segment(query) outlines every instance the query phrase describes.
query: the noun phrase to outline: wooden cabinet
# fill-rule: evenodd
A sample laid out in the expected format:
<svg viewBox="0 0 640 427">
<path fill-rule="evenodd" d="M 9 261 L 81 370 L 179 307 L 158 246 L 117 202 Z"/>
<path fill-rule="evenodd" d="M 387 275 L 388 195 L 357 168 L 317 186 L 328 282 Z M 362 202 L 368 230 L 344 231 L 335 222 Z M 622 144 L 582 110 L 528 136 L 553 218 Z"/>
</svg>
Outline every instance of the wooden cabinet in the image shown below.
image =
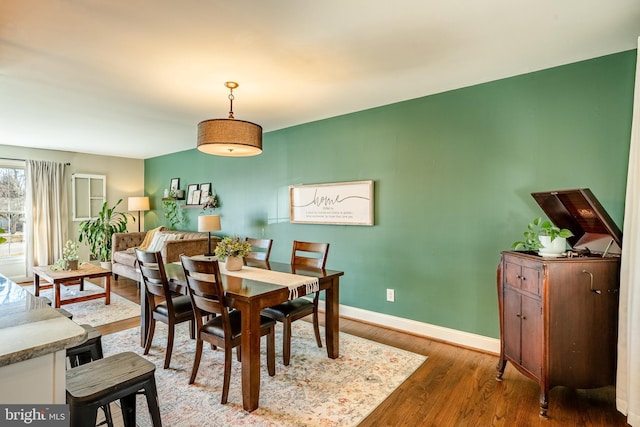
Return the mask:
<svg viewBox="0 0 640 427">
<path fill-rule="evenodd" d="M 498 272 L 498 289 L 501 335 L 501 350 L 497 378 L 501 380 L 508 360 L 516 369 L 540 384 L 540 416 L 547 416 L 549 391 L 556 386 L 565 386 L 577 389 L 595 388 L 614 384 L 616 360 L 619 274 L 619 257 L 544 258 L 537 255 L 520 252 L 502 252 Z"/>
</svg>

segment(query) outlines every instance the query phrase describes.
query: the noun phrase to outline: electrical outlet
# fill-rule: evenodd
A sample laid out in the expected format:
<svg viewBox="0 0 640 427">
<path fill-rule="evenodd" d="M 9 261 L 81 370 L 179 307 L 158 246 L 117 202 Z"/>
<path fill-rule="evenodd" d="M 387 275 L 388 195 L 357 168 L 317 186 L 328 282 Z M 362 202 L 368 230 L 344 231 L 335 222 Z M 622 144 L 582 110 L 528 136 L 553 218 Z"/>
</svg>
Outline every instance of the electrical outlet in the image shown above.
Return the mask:
<svg viewBox="0 0 640 427">
<path fill-rule="evenodd" d="M 386 297 L 387 301 L 392 302 L 396 301 L 395 300 L 395 296 L 394 289 L 387 289 L 386 292 Z"/>
</svg>

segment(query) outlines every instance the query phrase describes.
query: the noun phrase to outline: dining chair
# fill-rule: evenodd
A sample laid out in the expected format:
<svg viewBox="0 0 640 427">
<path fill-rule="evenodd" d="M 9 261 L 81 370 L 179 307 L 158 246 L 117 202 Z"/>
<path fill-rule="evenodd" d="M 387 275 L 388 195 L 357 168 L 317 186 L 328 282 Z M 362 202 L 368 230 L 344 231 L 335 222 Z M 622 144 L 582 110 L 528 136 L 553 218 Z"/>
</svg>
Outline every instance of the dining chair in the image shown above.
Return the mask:
<svg viewBox="0 0 640 427">
<path fill-rule="evenodd" d="M 273 241 L 272 239 L 263 239 L 246 237 L 246 241 L 251 245 L 251 251 L 248 255 L 243 258 L 244 265 L 250 265 L 253 261 L 264 262 L 268 262 Z"/>
<path fill-rule="evenodd" d="M 147 252 L 136 248 L 135 252 L 149 307 L 151 318 L 143 354 L 148 354 L 151 346 L 155 330 L 156 321 L 160 321 L 168 325 L 168 335 L 164 365 L 165 369 L 169 368 L 174 340 L 175 325 L 189 320 L 190 338 L 195 339 L 195 328 L 194 315 L 189 296 L 185 295 L 176 295 L 170 290 L 161 252 Z"/>
<path fill-rule="evenodd" d="M 290 362 L 291 332 L 291 323 L 312 314 L 313 316 L 313 324 L 315 336 L 318 347 L 322 347 L 322 343 L 319 330 L 318 317 L 318 307 L 319 293 L 315 291 L 312 302 L 306 298 L 297 298 L 293 300 L 284 302 L 274 306 L 263 309 L 262 314 L 275 320 L 283 323 L 283 363 L 287 366 Z M 294 241 L 292 251 L 291 260 L 291 264 L 294 270 L 296 266 L 324 269 L 326 263 L 329 247 L 329 243 L 316 243 L 310 242 Z"/>
<path fill-rule="evenodd" d="M 223 348 L 225 355 L 222 398 L 221 404 L 227 403 L 231 371 L 232 357 L 232 349 L 236 346 L 236 352 L 240 355 L 241 333 L 241 310 L 231 310 L 225 297 L 217 260 L 197 260 L 181 255 L 181 261 L 188 286 L 188 294 L 191 299 L 197 326 L 196 331 L 197 340 L 195 357 L 189 384 L 194 384 L 200 362 L 204 340 L 208 342 L 213 346 Z M 275 376 L 275 321 L 267 317 L 260 315 L 260 336 L 267 336 L 267 364 L 269 376 Z M 203 323 L 203 316 L 208 313 L 214 313 L 218 315 Z"/>
</svg>

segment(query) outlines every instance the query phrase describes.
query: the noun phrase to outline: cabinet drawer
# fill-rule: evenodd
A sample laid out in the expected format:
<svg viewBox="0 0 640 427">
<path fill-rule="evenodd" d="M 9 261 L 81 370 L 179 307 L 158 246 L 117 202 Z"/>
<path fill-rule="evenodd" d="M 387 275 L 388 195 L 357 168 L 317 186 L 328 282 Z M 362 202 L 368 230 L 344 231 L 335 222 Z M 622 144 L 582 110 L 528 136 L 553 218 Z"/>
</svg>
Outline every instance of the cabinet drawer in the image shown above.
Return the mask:
<svg viewBox="0 0 640 427">
<path fill-rule="evenodd" d="M 505 259 L 504 272 L 505 276 L 504 279 L 506 284 L 511 287 L 539 296 L 542 282 L 542 267 L 540 263 L 510 257 Z"/>
</svg>

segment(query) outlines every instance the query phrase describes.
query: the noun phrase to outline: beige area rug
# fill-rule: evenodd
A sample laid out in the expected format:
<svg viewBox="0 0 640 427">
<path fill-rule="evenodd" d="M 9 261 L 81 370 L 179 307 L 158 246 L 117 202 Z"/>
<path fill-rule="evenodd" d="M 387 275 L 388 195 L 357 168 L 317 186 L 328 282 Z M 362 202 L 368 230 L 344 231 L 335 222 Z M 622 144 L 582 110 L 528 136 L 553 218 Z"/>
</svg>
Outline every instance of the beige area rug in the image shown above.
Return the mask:
<svg viewBox="0 0 640 427">
<path fill-rule="evenodd" d="M 106 324 L 117 321 L 132 318 L 140 315 L 141 310 L 139 305 L 111 292 L 110 304 L 105 306 L 105 299 L 101 298 L 69 304 L 62 304 L 61 308 L 68 311 L 73 314 L 73 320 L 79 324 L 88 324 L 95 326 Z M 94 284 L 89 281 L 85 281 L 84 291 L 79 291 L 79 285 L 69 286 L 61 286 L 61 295 L 62 299 L 103 292 L 103 288 Z M 54 302 L 53 289 L 40 290 L 40 295 L 48 298 Z M 29 285 L 24 288 L 34 294 L 34 285 Z"/>
<path fill-rule="evenodd" d="M 340 357 L 334 360 L 327 358 L 326 348 L 317 348 L 310 323 L 303 321 L 293 323 L 292 353 L 290 366 L 282 365 L 282 327 L 279 323 L 276 330 L 276 377 L 268 377 L 265 358 L 266 342 L 262 339 L 260 407 L 251 413 L 242 410 L 241 385 L 241 367 L 234 355 L 228 404 L 220 405 L 224 359 L 223 349 L 213 350 L 206 342 L 195 385 L 188 385 L 195 349 L 195 341 L 189 339 L 188 323 L 178 324 L 170 368 L 166 370 L 162 368 L 166 343 L 166 326 L 158 322 L 150 353 L 146 357 L 157 365 L 156 378 L 163 425 L 184 427 L 189 426 L 356 426 L 428 358 L 422 356 L 343 333 L 340 334 Z M 142 355 L 138 327 L 102 337 L 105 356 L 124 351 L 132 351 Z M 143 427 L 151 425 L 145 398 L 138 397 L 137 424 Z"/>
</svg>

